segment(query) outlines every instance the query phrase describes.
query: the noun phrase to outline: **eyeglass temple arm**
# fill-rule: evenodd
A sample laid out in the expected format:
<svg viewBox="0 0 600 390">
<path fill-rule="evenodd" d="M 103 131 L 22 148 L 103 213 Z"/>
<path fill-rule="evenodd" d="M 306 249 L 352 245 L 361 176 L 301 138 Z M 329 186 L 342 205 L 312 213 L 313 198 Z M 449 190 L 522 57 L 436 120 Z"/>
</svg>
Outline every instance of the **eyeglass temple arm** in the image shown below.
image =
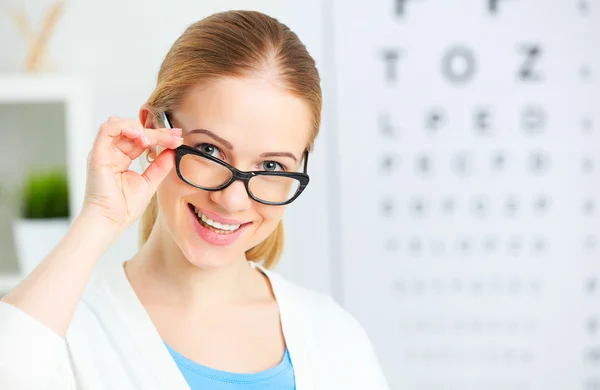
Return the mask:
<svg viewBox="0 0 600 390">
<path fill-rule="evenodd" d="M 167 128 L 172 129 L 172 126 L 165 112 L 163 111 L 158 115 L 160 115 L 162 120 L 164 124 Z"/>
<path fill-rule="evenodd" d="M 304 167 L 303 172 L 306 173 L 307 173 L 308 156 L 309 156 L 308 150 L 306 150 L 305 153 L 304 163 Z"/>
</svg>

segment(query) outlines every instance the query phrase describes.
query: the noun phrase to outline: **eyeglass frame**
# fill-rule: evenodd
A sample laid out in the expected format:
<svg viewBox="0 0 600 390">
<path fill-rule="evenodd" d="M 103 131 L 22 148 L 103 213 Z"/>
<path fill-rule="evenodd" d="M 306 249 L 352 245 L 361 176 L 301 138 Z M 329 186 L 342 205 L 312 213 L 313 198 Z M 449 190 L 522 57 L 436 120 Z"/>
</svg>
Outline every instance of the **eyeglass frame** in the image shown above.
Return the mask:
<svg viewBox="0 0 600 390">
<path fill-rule="evenodd" d="M 223 190 L 235 182 L 239 180 L 243 182 L 248 195 L 252 200 L 265 205 L 281 206 L 289 204 L 296 200 L 304 190 L 310 181 L 310 177 L 307 173 L 308 155 L 308 150 L 305 150 L 303 154 L 304 163 L 303 172 L 285 172 L 263 171 L 242 171 L 236 168 L 222 160 L 187 145 L 181 145 L 175 149 L 176 154 L 175 159 L 176 172 L 179 178 L 187 184 L 199 189 L 207 191 L 214 192 Z M 208 188 L 192 183 L 184 177 L 180 170 L 180 162 L 186 154 L 190 154 L 204 158 L 216 163 L 228 169 L 231 173 L 231 178 L 223 184 L 214 188 Z M 262 200 L 253 195 L 249 187 L 249 181 L 253 178 L 258 176 L 269 176 L 288 177 L 297 180 L 300 184 L 296 192 L 291 198 L 284 202 L 273 202 Z M 161 112 L 160 115 L 166 127 L 171 129 L 172 125 L 165 112 Z"/>
</svg>

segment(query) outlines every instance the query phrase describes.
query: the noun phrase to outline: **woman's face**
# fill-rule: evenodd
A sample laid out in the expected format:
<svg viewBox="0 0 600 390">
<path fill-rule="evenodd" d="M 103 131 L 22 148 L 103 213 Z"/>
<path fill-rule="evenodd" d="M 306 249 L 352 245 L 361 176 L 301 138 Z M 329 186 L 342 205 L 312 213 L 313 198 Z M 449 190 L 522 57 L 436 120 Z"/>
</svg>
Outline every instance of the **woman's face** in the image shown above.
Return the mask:
<svg viewBox="0 0 600 390">
<path fill-rule="evenodd" d="M 224 78 L 192 89 L 182 104 L 169 118 L 172 125 L 183 129 L 184 144 L 201 150 L 214 156 L 243 171 L 260 171 L 264 170 L 297 172 L 301 165 L 304 151 L 308 143 L 311 127 L 311 115 L 308 104 L 268 79 L 254 79 Z M 261 204 L 249 198 L 243 181 L 236 181 L 221 191 L 203 191 L 181 181 L 174 168 L 157 190 L 161 229 L 168 232 L 190 262 L 202 268 L 214 268 L 222 266 L 233 260 L 243 258 L 246 251 L 260 243 L 272 233 L 281 219 L 286 207 Z M 214 229 L 215 222 L 220 223 L 221 229 Z"/>
</svg>

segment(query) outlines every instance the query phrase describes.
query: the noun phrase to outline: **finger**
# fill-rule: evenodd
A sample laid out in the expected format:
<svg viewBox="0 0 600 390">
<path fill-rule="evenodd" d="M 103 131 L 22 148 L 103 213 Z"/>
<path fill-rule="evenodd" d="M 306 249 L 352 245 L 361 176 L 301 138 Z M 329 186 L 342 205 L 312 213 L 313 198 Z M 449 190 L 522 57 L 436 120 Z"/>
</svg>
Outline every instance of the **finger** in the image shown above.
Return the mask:
<svg viewBox="0 0 600 390">
<path fill-rule="evenodd" d="M 102 149 L 106 149 L 119 137 L 123 136 L 136 142 L 145 147 L 149 145 L 150 141 L 146 138 L 144 138 L 143 126 L 140 124 L 132 120 L 117 120 L 108 118 L 109 120 L 101 125 L 96 138 L 97 145 Z"/>
<path fill-rule="evenodd" d="M 130 139 L 122 137 L 113 145 L 121 152 L 121 156 L 126 157 L 130 162 L 140 157 L 148 148 L 145 143 L 141 144 Z M 156 144 L 168 149 L 174 149 L 183 144 L 183 139 L 179 136 L 166 134 L 163 132 L 162 134 L 154 136 L 154 141 L 150 141 L 150 144 Z M 147 131 L 153 129 L 144 129 Z"/>
<path fill-rule="evenodd" d="M 166 149 L 161 152 L 142 174 L 149 186 L 153 194 L 164 179 L 175 166 L 175 151 L 171 149 Z"/>
<path fill-rule="evenodd" d="M 175 148 L 179 146 L 183 143 L 182 133 L 182 129 L 159 129 L 143 129 L 144 134 L 149 141 L 149 146 L 159 145 L 168 148 Z"/>
<path fill-rule="evenodd" d="M 126 139 L 127 140 L 122 140 L 117 143 L 117 148 L 130 159 L 134 160 L 141 156 L 147 149 L 136 144 Z M 183 144 L 183 138 L 176 136 L 161 135 L 155 142 L 150 142 L 167 149 L 174 149 L 178 147 Z"/>
<path fill-rule="evenodd" d="M 141 155 L 142 155 L 147 148 L 132 140 L 128 139 L 120 140 L 115 145 L 118 150 L 128 158 L 132 161 L 136 159 Z"/>
</svg>

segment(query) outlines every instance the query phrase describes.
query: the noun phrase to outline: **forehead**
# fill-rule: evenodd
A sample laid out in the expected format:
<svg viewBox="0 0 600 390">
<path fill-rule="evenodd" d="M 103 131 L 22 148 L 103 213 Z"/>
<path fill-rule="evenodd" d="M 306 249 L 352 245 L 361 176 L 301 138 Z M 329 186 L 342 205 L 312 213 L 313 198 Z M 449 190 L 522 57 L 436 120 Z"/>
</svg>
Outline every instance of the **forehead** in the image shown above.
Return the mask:
<svg viewBox="0 0 600 390">
<path fill-rule="evenodd" d="M 311 112 L 307 102 L 295 96 L 278 84 L 265 78 L 222 78 L 206 84 L 196 86 L 191 89 L 177 111 L 178 125 L 186 131 L 195 128 L 209 129 L 232 143 L 236 149 L 258 150 L 263 151 L 270 149 L 278 151 L 283 148 L 300 155 L 308 143 L 312 124 Z"/>
</svg>

